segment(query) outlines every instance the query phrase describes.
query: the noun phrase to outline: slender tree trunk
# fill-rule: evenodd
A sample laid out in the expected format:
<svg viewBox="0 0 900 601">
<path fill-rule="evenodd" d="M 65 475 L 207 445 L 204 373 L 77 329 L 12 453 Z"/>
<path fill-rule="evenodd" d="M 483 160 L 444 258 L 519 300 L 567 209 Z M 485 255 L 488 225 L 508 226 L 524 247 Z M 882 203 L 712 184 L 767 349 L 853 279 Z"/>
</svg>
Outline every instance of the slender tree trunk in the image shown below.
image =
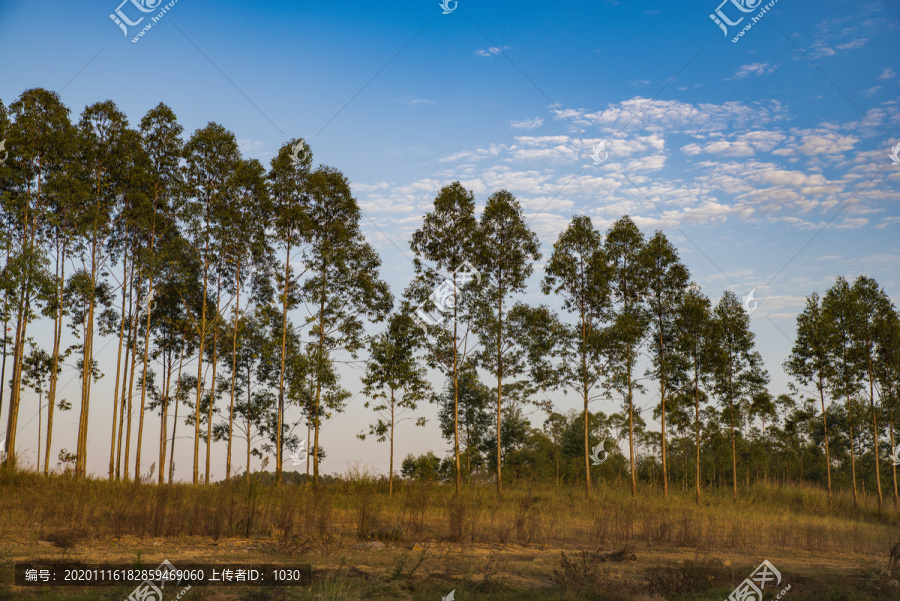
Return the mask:
<svg viewBox="0 0 900 601">
<path fill-rule="evenodd" d="M 65 274 L 66 244 L 64 243 L 61 257 L 57 253 L 57 275 L 59 282 L 57 305 L 55 315 L 53 353 L 48 401 L 48 415 L 46 445 L 44 461 L 44 474 L 49 475 L 49 458 L 51 451 L 54 408 L 55 408 L 59 366 L 59 349 L 61 341 L 63 320 L 62 309 Z"/>
<path fill-rule="evenodd" d="M 736 445 L 735 438 L 734 415 L 734 411 L 732 395 L 733 374 L 731 362 L 729 365 L 729 397 L 730 419 L 730 424 L 732 444 L 733 472 L 733 501 L 737 502 L 737 482 L 736 459 Z"/>
<path fill-rule="evenodd" d="M 151 313 L 151 303 L 149 301 L 146 309 L 147 313 L 145 325 L 145 333 L 141 385 L 141 398 L 137 440 L 135 459 L 135 482 L 141 483 L 140 468 L 141 461 L 142 439 L 144 420 L 147 382 L 148 376 L 147 372 L 149 356 L 149 352 Z M 148 300 L 153 292 L 153 278 L 151 274 L 149 279 L 148 288 Z M 162 471 L 162 466 L 160 466 L 160 474 Z M 151 242 L 151 252 L 153 246 Z"/>
<path fill-rule="evenodd" d="M 210 400 L 208 406 L 205 469 L 205 484 L 209 485 L 210 471 L 210 459 L 212 439 L 212 424 L 213 410 L 216 394 L 216 379 L 218 359 L 217 355 L 218 347 L 218 322 L 220 315 L 220 302 L 221 294 L 220 277 L 217 277 L 216 306 L 216 314 L 212 321 L 213 327 L 212 375 L 212 380 L 210 390 Z"/>
<path fill-rule="evenodd" d="M 16 467 L 16 441 L 18 416 L 21 392 L 22 365 L 24 354 L 25 335 L 29 318 L 30 294 L 29 290 L 31 283 L 30 274 L 26 274 L 25 279 L 22 285 L 17 310 L 16 333 L 14 348 L 13 375 L 11 385 L 11 393 L 8 416 L 6 442 L 6 459 L 4 465 L 8 467 Z M 35 208 L 35 214 L 30 223 L 28 209 L 30 205 L 26 204 L 23 220 L 23 226 L 21 244 L 22 251 L 30 260 L 30 255 L 34 248 L 34 241 L 38 204 Z M 36 197 L 39 205 L 41 189 L 41 181 L 39 178 Z M 29 196 L 31 191 L 29 184 Z"/>
<path fill-rule="evenodd" d="M 395 412 L 395 402 L 394 393 L 392 390 L 391 395 L 391 418 L 390 441 L 389 478 L 389 496 L 392 496 L 393 486 L 393 467 L 394 445 Z"/>
<path fill-rule="evenodd" d="M 628 364 L 628 393 L 629 425 L 630 454 L 631 466 L 631 487 L 632 497 L 636 496 L 636 461 L 634 443 L 633 397 L 632 382 L 632 369 L 631 364 L 632 360 L 630 351 L 629 349 Z"/>
<path fill-rule="evenodd" d="M 697 375 L 697 367 L 695 362 L 694 395 L 695 405 L 696 451 L 696 501 L 699 506 L 700 502 L 700 485 L 701 481 L 700 470 L 700 424 L 699 401 L 699 387 Z"/>
<path fill-rule="evenodd" d="M 96 287 L 97 283 L 99 256 L 98 242 L 95 238 L 92 244 L 91 261 L 91 281 L 89 305 L 85 335 L 83 361 L 82 402 L 79 424 L 79 435 L 76 465 L 76 476 L 84 477 L 86 473 L 87 438 L 91 385 L 93 377 L 93 340 Z"/>
<path fill-rule="evenodd" d="M 200 406 L 203 388 L 203 378 L 202 369 L 206 332 L 206 318 L 208 275 L 208 242 L 205 243 L 204 262 L 203 293 L 201 316 L 200 340 L 199 344 L 198 365 L 197 385 L 195 405 L 194 428 L 194 452 L 193 475 L 193 485 L 198 484 L 199 478 L 199 449 L 200 427 Z M 207 232 L 208 230 L 208 219 L 207 221 Z"/>
<path fill-rule="evenodd" d="M 140 305 L 139 300 L 136 304 L 133 297 L 134 287 L 132 289 L 130 315 L 133 315 L 131 330 L 130 367 L 128 382 L 127 407 L 126 432 L 124 462 L 124 476 L 126 481 L 130 481 L 129 470 L 129 463 L 131 442 L 132 428 L 134 385 L 134 378 L 136 371 L 135 365 L 137 358 L 137 338 L 139 318 L 138 309 Z M 136 287 L 139 291 L 142 286 L 142 281 L 139 276 Z"/>
<path fill-rule="evenodd" d="M 163 387 L 163 392 L 161 400 L 161 405 L 159 443 L 159 454 L 158 463 L 159 467 L 158 478 L 158 484 L 164 484 L 165 478 L 166 440 L 168 413 L 169 395 L 171 384 L 171 377 L 173 369 L 171 353 L 171 349 L 167 348 L 163 356 L 163 362 L 166 367 L 165 372 L 165 379 Z"/>
<path fill-rule="evenodd" d="M 241 263 L 239 259 L 237 267 L 235 322 L 233 331 L 232 350 L 232 372 L 230 396 L 229 417 L 226 468 L 226 481 L 230 479 L 231 473 L 232 445 L 234 413 L 234 405 L 236 378 L 237 335 L 240 316 Z"/>
<path fill-rule="evenodd" d="M 118 432 L 118 439 L 116 455 L 116 480 L 119 480 L 121 476 L 122 452 L 125 422 L 126 402 L 126 392 L 129 381 L 129 365 L 130 365 L 129 361 L 133 354 L 131 352 L 133 345 L 133 328 L 130 323 L 125 346 L 125 352 L 120 400 Z M 129 317 L 131 310 L 131 299 L 133 295 L 133 274 L 128 280 L 128 305 Z M 122 314 L 124 320 L 125 310 L 124 297 L 123 300 Z M 127 463 L 126 461 L 126 479 L 127 477 Z M 123 274 L 127 277 L 127 271 Z"/>
<path fill-rule="evenodd" d="M 668 498 L 668 486 L 666 442 L 666 407 L 665 372 L 663 367 L 665 359 L 662 323 L 662 317 L 660 316 L 660 379 L 662 412 L 661 431 L 662 439 L 662 460 L 664 497 Z"/>
<path fill-rule="evenodd" d="M 290 244 L 288 244 L 286 253 L 283 298 L 281 356 L 281 362 L 279 380 L 278 411 L 276 442 L 276 482 L 279 486 L 282 482 L 283 446 L 282 436 L 284 413 L 284 384 L 286 353 L 287 318 L 288 302 L 288 292 L 290 280 Z M 315 465 L 316 481 L 318 477 L 318 467 Z M 317 406 L 319 401 L 318 394 L 318 377 L 317 380 Z M 320 327 L 324 328 L 324 325 L 320 323 Z M 318 437 L 318 426 L 316 432 Z M 320 335 L 320 343 L 322 338 Z"/>
<path fill-rule="evenodd" d="M 182 368 L 185 348 L 185 338 L 182 334 L 182 343 L 180 351 L 180 356 L 177 380 L 176 381 L 175 406 L 173 421 L 173 429 L 169 457 L 169 468 L 168 483 L 171 485 L 173 481 L 174 467 L 174 448 L 176 437 L 176 430 L 178 422 L 178 410 L 180 403 L 180 389 Z"/>
<path fill-rule="evenodd" d="M 871 357 L 871 353 L 869 353 L 868 362 L 870 397 L 870 404 L 872 413 L 873 433 L 875 459 L 876 477 L 878 500 L 878 508 L 881 512 L 883 505 L 883 498 L 880 474 L 880 461 L 878 439 L 879 441 L 879 434 L 877 424 L 877 416 L 874 402 L 873 371 Z"/>
<path fill-rule="evenodd" d="M 892 462 L 893 490 L 893 501 L 895 512 L 898 507 L 898 494 L 897 473 L 896 464 Z M 891 421 L 889 422 L 890 428 L 891 448 L 893 449 L 895 444 L 893 422 Z"/>
<path fill-rule="evenodd" d="M 122 365 L 122 357 L 123 341 L 125 337 L 125 314 L 127 289 L 126 282 L 128 271 L 128 253 L 125 253 L 123 260 L 123 272 L 122 295 L 120 318 L 120 327 L 118 337 L 118 348 L 117 353 L 116 376 L 114 391 L 113 411 L 111 429 L 111 443 L 109 465 L 109 480 L 113 480 L 114 477 L 118 478 L 116 471 L 117 457 L 116 448 L 117 421 L 119 414 L 119 387 Z"/>
<path fill-rule="evenodd" d="M 501 410 L 502 402 L 502 378 L 503 378 L 501 345 L 502 337 L 502 285 L 500 288 L 501 293 L 498 308 L 497 358 L 497 426 L 496 430 L 497 442 L 497 491 L 498 495 L 502 494 L 501 450 L 501 420 L 502 414 Z"/>
<path fill-rule="evenodd" d="M 459 393 L 458 370 L 458 349 L 457 345 L 458 335 L 458 326 L 455 314 L 456 310 L 456 303 L 454 306 L 453 367 L 454 387 L 454 443 L 455 465 L 456 476 L 455 479 L 455 493 L 459 495 L 461 486 L 460 473 L 461 469 L 459 447 L 459 422 L 458 415 Z M 453 300 L 456 302 L 455 295 Z"/>
<path fill-rule="evenodd" d="M 854 509 L 858 506 L 856 477 L 855 464 L 855 456 L 854 437 L 852 420 L 853 418 L 850 403 L 850 395 L 847 393 L 847 403 L 850 438 L 851 462 L 851 466 L 853 489 Z"/>
<path fill-rule="evenodd" d="M 38 430 L 37 453 L 37 460 L 35 466 L 35 474 L 40 472 L 41 445 L 42 423 L 42 396 L 43 395 L 39 394 L 39 402 L 38 413 L 39 425 Z"/>
<path fill-rule="evenodd" d="M 832 489 L 830 469 L 830 454 L 828 433 L 824 399 L 824 388 L 821 374 L 818 379 L 819 383 L 820 400 L 821 402 L 825 444 L 826 456 L 826 466 L 828 490 L 828 495 L 829 507 L 832 507 Z"/>
<path fill-rule="evenodd" d="M 587 370 L 587 333 L 584 301 L 581 299 L 580 306 L 581 328 L 581 362 L 582 392 L 584 408 L 584 450 L 586 498 L 591 499 L 590 445 L 589 440 L 589 398 Z"/>
<path fill-rule="evenodd" d="M 325 329 L 324 318 L 325 298 L 326 274 L 325 267 L 323 264 L 321 272 L 322 273 L 320 295 L 319 320 L 319 340 L 317 356 L 317 367 L 315 407 L 315 433 L 313 465 L 314 475 L 314 487 L 318 488 L 319 468 L 319 460 L 318 456 L 320 425 L 321 382 L 322 378 L 321 371 L 324 355 L 324 343 Z"/>
</svg>

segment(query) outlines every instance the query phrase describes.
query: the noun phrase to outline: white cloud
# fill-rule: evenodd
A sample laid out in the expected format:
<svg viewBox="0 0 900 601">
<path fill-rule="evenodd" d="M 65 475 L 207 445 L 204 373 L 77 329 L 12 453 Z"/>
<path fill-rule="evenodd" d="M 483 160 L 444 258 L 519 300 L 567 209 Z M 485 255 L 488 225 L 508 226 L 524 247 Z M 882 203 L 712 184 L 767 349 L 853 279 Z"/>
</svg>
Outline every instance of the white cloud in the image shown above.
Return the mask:
<svg viewBox="0 0 900 601">
<path fill-rule="evenodd" d="M 762 63 L 753 63 L 744 65 L 738 68 L 734 75 L 730 79 L 734 80 L 746 78 L 751 75 L 760 76 L 774 72 L 778 67 L 778 65 L 770 66 L 768 62 Z"/>
<path fill-rule="evenodd" d="M 880 80 L 888 80 L 892 79 L 896 77 L 896 73 L 893 69 L 889 67 L 885 67 L 882 71 L 878 78 Z"/>
<path fill-rule="evenodd" d="M 514 121 L 510 123 L 511 127 L 517 129 L 523 129 L 528 130 L 535 129 L 543 125 L 543 118 L 538 117 L 531 119 L 527 119 L 519 121 Z"/>
<path fill-rule="evenodd" d="M 503 50 L 508 50 L 510 46 L 504 46 L 502 47 L 489 47 L 485 49 L 478 49 L 475 51 L 475 55 L 481 57 L 488 57 L 497 55 L 501 54 Z"/>
</svg>

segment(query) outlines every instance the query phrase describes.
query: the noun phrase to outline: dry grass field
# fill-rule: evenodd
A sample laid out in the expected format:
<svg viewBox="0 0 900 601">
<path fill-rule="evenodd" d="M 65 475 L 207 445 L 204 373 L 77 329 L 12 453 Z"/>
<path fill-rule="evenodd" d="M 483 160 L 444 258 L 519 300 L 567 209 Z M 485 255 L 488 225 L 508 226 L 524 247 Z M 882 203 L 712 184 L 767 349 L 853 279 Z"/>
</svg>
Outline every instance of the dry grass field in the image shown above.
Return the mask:
<svg viewBox="0 0 900 601">
<path fill-rule="evenodd" d="M 900 540 L 898 513 L 891 507 L 879 514 L 872 498 L 854 510 L 850 494 L 839 494 L 830 510 L 823 491 L 799 486 L 754 486 L 732 502 L 729 489 L 706 491 L 699 507 L 690 491 L 672 491 L 667 499 L 655 488 L 643 487 L 633 499 L 625 483 L 598 482 L 589 501 L 581 488 L 513 483 L 499 499 L 492 484 L 469 483 L 459 496 L 448 486 L 402 482 L 389 497 L 385 482 L 357 474 L 323 484 L 316 490 L 295 484 L 271 485 L 230 482 L 202 487 L 124 483 L 8 472 L 0 474 L 0 599 L 122 600 L 134 585 L 111 588 L 26 588 L 13 585 L 14 563 L 41 560 L 156 566 L 166 559 L 173 563 L 218 563 L 310 564 L 314 572 L 312 586 L 280 589 L 193 587 L 182 600 L 292 599 L 343 600 L 382 599 L 441 599 L 454 590 L 456 601 L 472 599 L 592 599 L 627 600 L 724 599 L 766 558 L 781 572 L 785 599 L 868 600 L 898 598 L 898 567 L 890 564 L 891 547 Z M 769 587 L 765 599 L 776 597 Z"/>
</svg>

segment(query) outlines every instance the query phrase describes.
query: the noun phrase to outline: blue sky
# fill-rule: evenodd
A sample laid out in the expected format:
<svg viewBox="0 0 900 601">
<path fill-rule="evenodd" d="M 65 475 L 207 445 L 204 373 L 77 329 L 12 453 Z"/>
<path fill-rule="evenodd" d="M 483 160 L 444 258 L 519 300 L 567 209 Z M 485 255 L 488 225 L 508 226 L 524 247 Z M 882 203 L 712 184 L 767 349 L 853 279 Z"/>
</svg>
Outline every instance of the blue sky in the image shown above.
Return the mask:
<svg viewBox="0 0 900 601">
<path fill-rule="evenodd" d="M 709 17 L 719 6 L 718 1 L 553 3 L 461 1 L 445 16 L 436 1 L 311 3 L 307 2 L 226 3 L 179 0 L 136 44 L 130 41 L 155 11 L 125 36 L 109 17 L 119 2 L 44 3 L 4 0 L 0 5 L 0 98 L 8 105 L 25 89 L 42 86 L 59 92 L 75 120 L 86 104 L 112 98 L 134 123 L 160 101 L 172 106 L 187 134 L 213 120 L 234 131 L 245 155 L 267 163 L 290 137 L 305 137 L 317 162 L 336 166 L 348 176 L 365 215 L 362 226 L 384 260 L 383 275 L 398 295 L 412 277 L 408 240 L 441 186 L 459 179 L 482 202 L 499 187 L 517 195 L 546 252 L 574 213 L 586 213 L 602 229 L 627 212 L 648 236 L 661 228 L 677 246 L 694 279 L 716 301 L 727 288 L 742 296 L 754 289 L 758 307 L 750 317 L 777 395 L 787 388 L 781 364 L 790 350 L 795 318 L 809 292 L 824 292 L 837 275 L 869 274 L 900 302 L 900 169 L 888 156 L 900 137 L 900 3 L 886 1 L 805 3 L 780 0 L 734 44 L 731 39 L 760 9 L 743 14 L 731 1 L 720 8 L 730 19 L 745 18 L 725 36 Z M 378 470 L 387 469 L 387 448 L 353 438 L 370 419 L 359 396 L 325 428 L 326 472 L 342 472 L 357 460 Z M 399 435 L 398 454 L 437 450 L 434 420 L 424 431 L 410 426 Z M 102 403 L 94 402 L 91 431 L 104 441 L 108 426 Z M 102 473 L 109 448 L 101 441 L 91 448 L 88 469 Z M 78 418 L 75 411 L 58 419 L 59 446 L 75 447 L 63 431 Z M 189 441 L 179 441 L 177 476 L 188 477 Z M 609 159 L 596 166 L 589 155 L 601 139 L 609 142 Z M 526 299 L 547 303 L 537 289 L 540 267 Z M 130 1 L 120 9 L 133 21 L 143 14 Z M 344 383 L 356 393 L 359 373 L 347 370 Z M 19 440 L 37 438 L 34 421 Z M 610 412 L 620 405 L 605 401 L 594 408 Z M 20 451 L 33 456 L 34 443 L 21 442 Z M 561 410 L 575 402 L 556 395 Z M 638 405 L 652 405 L 652 392 Z"/>
</svg>

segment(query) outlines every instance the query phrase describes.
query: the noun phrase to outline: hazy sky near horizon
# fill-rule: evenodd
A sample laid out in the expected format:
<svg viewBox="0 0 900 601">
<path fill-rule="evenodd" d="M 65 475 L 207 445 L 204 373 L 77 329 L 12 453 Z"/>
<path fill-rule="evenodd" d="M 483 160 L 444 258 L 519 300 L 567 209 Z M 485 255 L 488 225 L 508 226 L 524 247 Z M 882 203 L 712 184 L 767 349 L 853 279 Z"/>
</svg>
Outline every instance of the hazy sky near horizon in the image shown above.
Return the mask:
<svg viewBox="0 0 900 601">
<path fill-rule="evenodd" d="M 795 319 L 810 292 L 823 293 L 837 276 L 872 275 L 900 305 L 900 166 L 889 157 L 900 138 L 900 4 L 886 0 L 802 2 L 779 0 L 735 42 L 731 41 L 767 3 L 745 13 L 736 7 L 758 4 L 755 0 L 672 2 L 547 3 L 530 1 L 450 2 L 451 13 L 443 14 L 438 2 L 227 2 L 126 0 L 50 3 L 2 0 L 0 12 L 0 98 L 7 106 L 29 87 L 57 90 L 75 122 L 86 105 L 111 98 L 134 124 L 161 101 L 173 108 L 187 135 L 212 120 L 235 132 L 244 155 L 267 163 L 290 138 L 304 137 L 312 148 L 315 163 L 335 166 L 348 177 L 364 214 L 362 228 L 383 259 L 382 275 L 399 296 L 413 275 L 408 241 L 441 187 L 456 180 L 475 192 L 480 210 L 490 193 L 504 187 L 517 196 L 546 254 L 573 214 L 587 214 L 602 231 L 627 213 L 648 237 L 660 228 L 678 248 L 693 277 L 715 303 L 728 288 L 741 297 L 753 290 L 757 306 L 750 319 L 776 395 L 788 389 L 781 365 L 791 349 Z M 324 473 L 343 472 L 357 461 L 382 472 L 387 470 L 387 446 L 354 438 L 372 420 L 360 394 L 323 429 Z M 104 475 L 109 453 L 109 415 L 116 346 L 113 339 L 101 339 L 105 379 L 94 388 L 88 470 Z M 432 449 L 443 455 L 433 406 L 423 409 L 432 422 L 423 430 L 406 423 L 398 434 L 397 457 Z M 53 447 L 74 450 L 79 386 L 71 368 L 63 378 L 73 411 L 57 415 Z M 37 439 L 37 398 L 28 392 L 20 416 L 19 450 L 33 462 Z M 190 478 L 191 441 L 177 440 L 176 478 Z M 144 471 L 156 457 L 158 418 L 150 417 L 145 435 Z M 540 263 L 524 301 L 552 303 L 539 292 Z M 213 477 L 224 475 L 224 444 L 215 445 Z M 725 35 L 709 16 L 718 9 L 735 24 Z M 345 386 L 358 393 L 360 371 L 343 372 Z M 109 16 L 118 9 L 132 23 L 125 33 Z M 553 395 L 561 411 L 578 405 L 572 396 Z M 168 11 L 134 43 L 135 35 L 168 5 Z M 654 406 L 654 382 L 637 405 Z M 597 165 L 591 156 L 599 143 L 609 158 Z M 593 407 L 608 413 L 621 407 L 614 399 Z"/>
</svg>

